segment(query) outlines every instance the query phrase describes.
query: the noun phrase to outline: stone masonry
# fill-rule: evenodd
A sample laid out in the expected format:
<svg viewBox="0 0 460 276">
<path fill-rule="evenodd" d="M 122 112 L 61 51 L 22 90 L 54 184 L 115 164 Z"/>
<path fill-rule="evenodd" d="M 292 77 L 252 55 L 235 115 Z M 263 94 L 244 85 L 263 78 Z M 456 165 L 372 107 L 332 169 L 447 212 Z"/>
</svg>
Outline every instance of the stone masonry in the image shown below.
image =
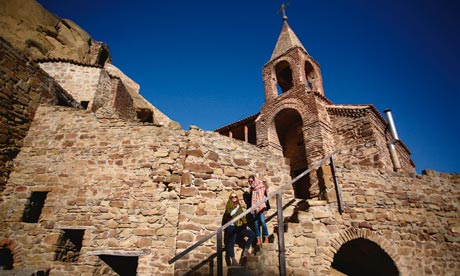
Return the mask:
<svg viewBox="0 0 460 276">
<path fill-rule="evenodd" d="M 47 103 L 71 106 L 77 106 L 78 104 L 67 92 L 57 85 L 55 81 L 47 74 L 37 66 L 31 66 L 32 62 L 25 57 L 4 40 L 0 38 L 0 132 L 0 191 L 2 191 L 12 168 L 12 161 L 18 153 L 32 121 L 36 110 L 40 103 Z"/>
</svg>

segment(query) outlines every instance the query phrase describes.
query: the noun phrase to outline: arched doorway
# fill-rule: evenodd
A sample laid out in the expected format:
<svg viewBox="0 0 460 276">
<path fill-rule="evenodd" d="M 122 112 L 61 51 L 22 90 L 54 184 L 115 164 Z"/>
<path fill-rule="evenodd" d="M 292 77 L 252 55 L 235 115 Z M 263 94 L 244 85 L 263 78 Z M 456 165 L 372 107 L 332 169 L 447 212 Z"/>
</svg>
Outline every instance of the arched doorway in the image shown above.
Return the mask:
<svg viewBox="0 0 460 276">
<path fill-rule="evenodd" d="M 377 244 L 369 240 L 362 238 L 358 238 L 349 241 L 342 245 L 337 253 L 335 254 L 332 265 L 333 269 L 349 276 L 363 276 L 367 275 L 380 276 L 396 276 L 400 274 L 394 262 L 388 254 Z"/>
<path fill-rule="evenodd" d="M 297 176 L 307 169 L 307 161 L 302 128 L 302 119 L 298 111 L 291 108 L 286 108 L 277 113 L 274 119 L 279 142 L 282 148 L 283 156 L 289 159 L 291 170 L 291 177 L 293 178 Z M 294 186 L 295 197 L 304 199 L 309 198 L 309 177 L 306 175 L 295 183 Z"/>
</svg>

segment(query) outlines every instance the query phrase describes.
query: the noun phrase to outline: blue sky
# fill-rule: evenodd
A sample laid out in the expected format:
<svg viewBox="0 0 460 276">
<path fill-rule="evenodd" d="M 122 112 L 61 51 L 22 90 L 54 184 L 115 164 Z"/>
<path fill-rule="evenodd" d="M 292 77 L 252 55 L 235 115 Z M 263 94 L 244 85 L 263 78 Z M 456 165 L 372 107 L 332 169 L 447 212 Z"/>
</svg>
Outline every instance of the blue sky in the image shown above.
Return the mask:
<svg viewBox="0 0 460 276">
<path fill-rule="evenodd" d="M 287 9 L 288 22 L 309 53 L 321 66 L 326 97 L 336 104 L 372 104 L 380 111 L 390 107 L 400 137 L 410 150 L 418 172 L 428 168 L 443 172 L 460 172 L 458 135 L 460 131 L 460 0 L 325 0 L 319 1 L 291 0 Z M 264 93 L 261 72 L 263 65 L 269 60 L 282 26 L 282 17 L 277 12 L 283 1 L 272 0 L 192 1 L 181 1 L 37 0 L 47 9 L 60 17 L 71 19 L 88 32 L 94 39 L 108 43 L 114 65 L 121 69 L 141 86 L 140 94 L 185 129 L 194 124 L 205 130 L 212 130 L 259 112 L 264 100 Z"/>
</svg>

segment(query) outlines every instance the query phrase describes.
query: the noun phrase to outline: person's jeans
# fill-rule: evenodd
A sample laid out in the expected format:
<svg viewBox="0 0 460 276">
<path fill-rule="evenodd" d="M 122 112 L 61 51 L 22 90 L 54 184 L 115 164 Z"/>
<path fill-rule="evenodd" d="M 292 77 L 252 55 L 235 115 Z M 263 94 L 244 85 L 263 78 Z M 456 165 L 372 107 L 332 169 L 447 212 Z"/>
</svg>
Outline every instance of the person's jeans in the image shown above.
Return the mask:
<svg viewBox="0 0 460 276">
<path fill-rule="evenodd" d="M 262 233 L 263 237 L 268 237 L 268 231 L 267 226 L 265 220 L 264 212 L 258 212 L 260 213 L 256 213 L 253 215 L 254 217 L 255 233 L 257 238 L 261 238 L 260 227 L 262 227 Z"/>
<path fill-rule="evenodd" d="M 228 236 L 227 253 L 229 257 L 234 257 L 234 247 L 238 237 L 247 237 L 246 243 L 245 244 L 244 249 L 249 249 L 255 238 L 255 235 L 253 231 L 249 229 L 245 226 L 240 229 L 233 225 L 230 225 L 226 230 L 226 232 Z"/>
</svg>

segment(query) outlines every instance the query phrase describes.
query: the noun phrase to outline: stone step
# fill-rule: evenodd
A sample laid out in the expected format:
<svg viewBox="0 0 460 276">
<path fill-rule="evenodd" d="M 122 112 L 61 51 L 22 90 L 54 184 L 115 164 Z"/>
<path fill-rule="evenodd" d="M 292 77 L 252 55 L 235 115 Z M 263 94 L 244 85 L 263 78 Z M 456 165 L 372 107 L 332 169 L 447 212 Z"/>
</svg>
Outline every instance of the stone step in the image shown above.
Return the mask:
<svg viewBox="0 0 460 276">
<path fill-rule="evenodd" d="M 259 261 L 259 256 L 256 256 L 252 255 L 247 257 L 243 260 L 242 264 L 247 267 L 248 270 L 255 270 L 257 269 L 257 265 Z"/>
<path fill-rule="evenodd" d="M 249 271 L 247 267 L 243 266 L 230 266 L 232 267 L 228 267 L 227 274 L 227 276 L 253 276 L 254 274 Z"/>
</svg>

